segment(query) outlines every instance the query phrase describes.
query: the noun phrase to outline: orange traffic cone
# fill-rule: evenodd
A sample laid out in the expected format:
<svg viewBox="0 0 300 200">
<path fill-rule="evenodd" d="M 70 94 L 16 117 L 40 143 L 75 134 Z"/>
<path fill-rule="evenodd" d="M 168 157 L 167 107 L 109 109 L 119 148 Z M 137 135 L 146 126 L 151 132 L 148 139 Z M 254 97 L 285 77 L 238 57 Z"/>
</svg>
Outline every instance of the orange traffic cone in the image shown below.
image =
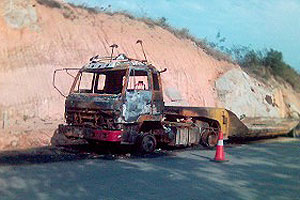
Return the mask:
<svg viewBox="0 0 300 200">
<path fill-rule="evenodd" d="M 223 133 L 221 130 L 219 133 L 217 147 L 216 146 L 216 151 L 215 158 L 211 161 L 220 162 L 225 162 L 230 161 L 225 159 L 225 154 L 223 144 Z"/>
</svg>

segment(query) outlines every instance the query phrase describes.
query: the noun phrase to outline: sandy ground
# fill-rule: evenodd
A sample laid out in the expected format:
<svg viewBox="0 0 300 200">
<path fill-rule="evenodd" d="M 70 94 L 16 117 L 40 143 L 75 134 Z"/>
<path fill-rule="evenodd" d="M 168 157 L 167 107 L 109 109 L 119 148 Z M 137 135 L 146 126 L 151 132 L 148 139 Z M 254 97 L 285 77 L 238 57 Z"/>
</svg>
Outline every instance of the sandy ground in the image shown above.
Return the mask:
<svg viewBox="0 0 300 200">
<path fill-rule="evenodd" d="M 193 149 L 157 152 L 151 155 L 143 156 L 134 156 L 127 153 L 114 157 L 110 155 L 92 152 L 78 153 L 63 152 L 62 150 L 46 148 L 42 149 L 36 149 L 36 154 L 21 152 L 8 152 L 0 154 L 0 191 L 1 199 L 119 199 L 188 199 L 294 199 L 299 199 L 300 177 L 300 158 L 297 153 L 300 149 L 299 140 L 281 142 L 275 141 L 271 143 L 226 146 L 226 155 L 230 162 L 222 164 L 211 162 L 210 159 L 214 157 L 214 151 Z"/>
</svg>

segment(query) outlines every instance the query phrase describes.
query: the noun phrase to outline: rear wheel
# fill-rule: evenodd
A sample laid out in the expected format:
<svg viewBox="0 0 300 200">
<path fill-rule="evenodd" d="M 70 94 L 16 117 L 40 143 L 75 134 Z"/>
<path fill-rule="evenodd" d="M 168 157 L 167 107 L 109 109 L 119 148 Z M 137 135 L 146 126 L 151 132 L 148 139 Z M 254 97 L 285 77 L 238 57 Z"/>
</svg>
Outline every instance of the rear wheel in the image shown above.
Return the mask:
<svg viewBox="0 0 300 200">
<path fill-rule="evenodd" d="M 212 148 L 213 148 L 217 145 L 218 141 L 218 137 L 219 127 L 218 123 L 213 121 L 211 122 L 206 121 L 196 120 L 195 124 L 199 127 L 199 131 L 200 137 L 199 143 L 205 147 Z"/>
<path fill-rule="evenodd" d="M 139 150 L 143 153 L 150 153 L 154 152 L 154 151 L 156 148 L 157 143 L 156 139 L 153 135 L 149 134 L 144 134 L 140 136 L 138 140 L 138 144 Z"/>
<path fill-rule="evenodd" d="M 202 145 L 207 146 L 205 147 L 213 148 L 217 145 L 218 139 L 218 133 L 216 132 L 211 132 L 207 131 L 202 134 L 201 141 Z"/>
<path fill-rule="evenodd" d="M 208 135 L 207 139 L 207 143 L 209 148 L 213 148 L 217 145 L 218 141 L 218 134 L 216 132 L 212 132 Z"/>
</svg>

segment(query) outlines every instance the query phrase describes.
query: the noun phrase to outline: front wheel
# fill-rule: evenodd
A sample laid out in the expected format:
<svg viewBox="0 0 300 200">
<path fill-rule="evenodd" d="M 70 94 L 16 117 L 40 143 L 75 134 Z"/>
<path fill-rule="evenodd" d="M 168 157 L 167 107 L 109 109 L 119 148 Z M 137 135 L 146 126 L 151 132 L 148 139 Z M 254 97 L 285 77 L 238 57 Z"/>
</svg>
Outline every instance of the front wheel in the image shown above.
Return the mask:
<svg viewBox="0 0 300 200">
<path fill-rule="evenodd" d="M 156 148 L 157 143 L 156 139 L 153 135 L 149 134 L 144 134 L 140 136 L 138 140 L 138 144 L 139 150 L 143 153 L 150 153 L 154 152 L 154 151 Z"/>
</svg>

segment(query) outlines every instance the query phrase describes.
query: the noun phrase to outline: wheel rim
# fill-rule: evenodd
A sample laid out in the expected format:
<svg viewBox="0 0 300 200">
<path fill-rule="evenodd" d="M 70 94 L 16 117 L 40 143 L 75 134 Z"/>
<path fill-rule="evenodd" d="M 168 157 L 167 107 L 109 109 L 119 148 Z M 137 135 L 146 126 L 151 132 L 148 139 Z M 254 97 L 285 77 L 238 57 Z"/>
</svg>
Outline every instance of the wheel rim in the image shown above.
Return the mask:
<svg viewBox="0 0 300 200">
<path fill-rule="evenodd" d="M 148 153 L 149 152 L 153 152 L 155 148 L 155 143 L 154 139 L 150 136 L 147 136 L 143 137 L 142 143 L 142 147 L 143 151 Z"/>
<path fill-rule="evenodd" d="M 207 145 L 212 148 L 213 147 L 215 147 L 216 146 L 218 141 L 218 137 L 216 133 L 210 133 L 207 138 Z"/>
<path fill-rule="evenodd" d="M 211 148 L 215 147 L 218 141 L 218 134 L 214 132 L 207 132 L 203 133 L 203 134 L 201 138 L 201 143 L 205 146 Z"/>
</svg>

